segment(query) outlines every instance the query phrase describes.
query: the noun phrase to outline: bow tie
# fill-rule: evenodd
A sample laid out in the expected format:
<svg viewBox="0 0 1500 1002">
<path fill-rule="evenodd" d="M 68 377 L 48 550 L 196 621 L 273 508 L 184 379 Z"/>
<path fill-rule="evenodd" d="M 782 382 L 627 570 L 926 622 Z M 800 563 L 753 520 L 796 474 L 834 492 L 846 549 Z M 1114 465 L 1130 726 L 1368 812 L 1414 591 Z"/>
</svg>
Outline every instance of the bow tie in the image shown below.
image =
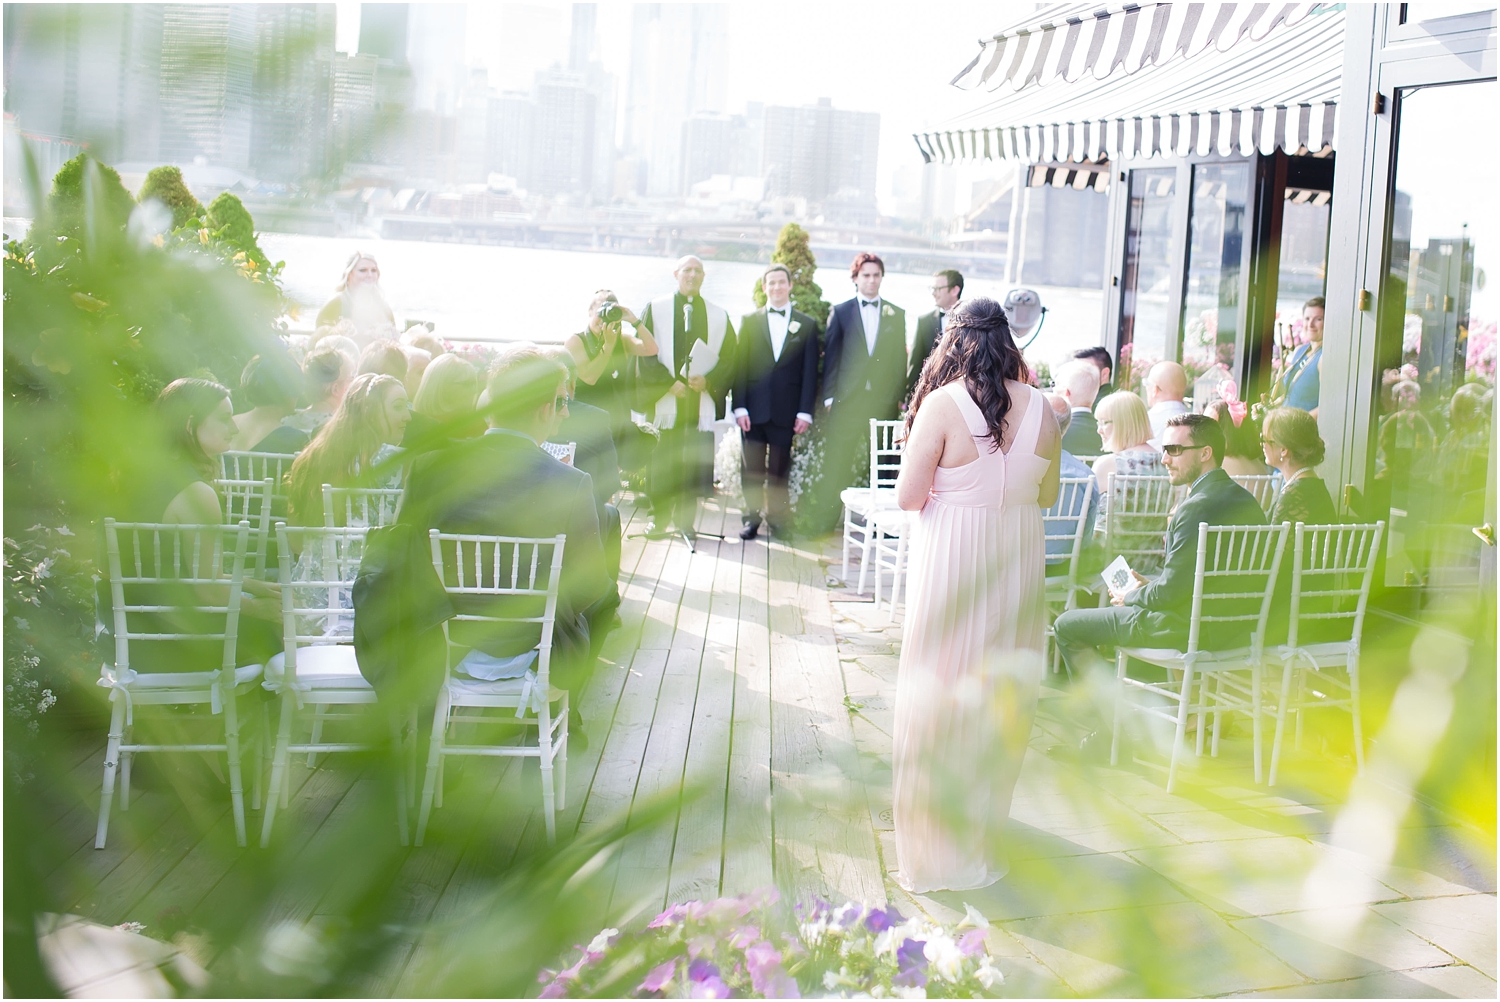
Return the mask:
<svg viewBox="0 0 1500 1002">
<path fill-rule="evenodd" d="M 786 308 L 777 309 L 779 308 L 768 308 L 768 313 L 773 313 L 785 317 L 788 313 Z"/>
<path fill-rule="evenodd" d="M 868 307 L 877 307 L 879 304 L 879 300 L 868 301 L 861 299 L 860 304 L 861 308 Z"/>
</svg>

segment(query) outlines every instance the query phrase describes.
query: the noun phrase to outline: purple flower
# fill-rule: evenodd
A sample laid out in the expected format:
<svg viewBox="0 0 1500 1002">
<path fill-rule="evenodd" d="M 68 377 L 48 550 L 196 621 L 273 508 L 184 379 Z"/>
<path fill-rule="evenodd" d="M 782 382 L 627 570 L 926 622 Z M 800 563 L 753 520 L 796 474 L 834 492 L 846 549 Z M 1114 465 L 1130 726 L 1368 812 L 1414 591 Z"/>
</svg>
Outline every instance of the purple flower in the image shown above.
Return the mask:
<svg viewBox="0 0 1500 1002">
<path fill-rule="evenodd" d="M 671 906 L 658 915 L 646 928 L 651 929 L 663 928 L 675 924 L 680 921 L 686 910 L 684 905 L 676 904 Z"/>
<path fill-rule="evenodd" d="M 897 962 L 902 971 L 910 969 L 922 970 L 926 968 L 927 962 L 924 951 L 926 941 L 918 941 L 908 937 L 899 947 L 897 953 Z"/>
<path fill-rule="evenodd" d="M 915 967 L 900 972 L 892 980 L 893 985 L 905 987 L 920 987 L 925 986 L 927 979 L 924 973 Z"/>
<path fill-rule="evenodd" d="M 566 988 L 561 980 L 554 980 L 549 984 L 540 992 L 538 997 L 544 999 L 553 999 L 565 997 Z"/>
<path fill-rule="evenodd" d="M 672 980 L 676 974 L 677 961 L 673 959 L 666 962 L 653 969 L 636 989 L 637 993 L 647 993 L 659 991 L 663 991 Z"/>
<path fill-rule="evenodd" d="M 959 951 L 966 957 L 973 957 L 978 956 L 985 952 L 985 932 L 981 929 L 973 929 L 963 934 L 958 941 Z"/>
<path fill-rule="evenodd" d="M 904 919 L 894 906 L 886 909 L 872 909 L 865 919 L 865 925 L 870 932 L 878 934 L 895 925 L 901 923 Z"/>
<path fill-rule="evenodd" d="M 694 958 L 712 954 L 717 942 L 716 938 L 709 932 L 689 938 L 686 944 L 689 957 Z"/>
<path fill-rule="evenodd" d="M 690 981 L 705 981 L 711 977 L 716 978 L 721 974 L 719 968 L 708 960 L 700 958 L 691 962 L 688 969 L 688 976 Z"/>
<path fill-rule="evenodd" d="M 731 991 L 728 985 L 717 976 L 713 976 L 701 981 L 693 981 L 690 986 L 689 997 L 700 999 L 725 999 L 731 997 Z"/>
<path fill-rule="evenodd" d="M 782 981 L 787 979 L 786 973 L 780 966 L 782 956 L 769 941 L 762 941 L 751 946 L 745 951 L 746 963 L 750 973 L 753 988 L 764 996 L 772 998 L 778 997 L 774 992 L 782 987 Z"/>
</svg>

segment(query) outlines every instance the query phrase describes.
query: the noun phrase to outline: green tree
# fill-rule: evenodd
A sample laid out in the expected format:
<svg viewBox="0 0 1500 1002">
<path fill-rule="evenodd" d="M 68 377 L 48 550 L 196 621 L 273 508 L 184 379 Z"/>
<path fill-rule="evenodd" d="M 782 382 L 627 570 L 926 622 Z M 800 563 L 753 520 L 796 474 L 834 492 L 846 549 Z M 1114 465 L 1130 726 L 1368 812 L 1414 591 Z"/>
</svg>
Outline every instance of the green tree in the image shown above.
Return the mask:
<svg viewBox="0 0 1500 1002">
<path fill-rule="evenodd" d="M 142 204 L 153 197 L 172 211 L 172 228 L 177 229 L 186 226 L 192 220 L 203 216 L 204 208 L 188 188 L 183 180 L 180 169 L 174 166 L 161 166 L 150 171 L 137 198 Z"/>
<path fill-rule="evenodd" d="M 87 239 L 104 240 L 123 232 L 136 204 L 115 170 L 83 153 L 65 163 L 54 177 L 52 187 L 39 214 L 26 238 L 27 245 L 36 249 L 43 267 L 52 267 L 69 252 L 77 252 Z"/>
<path fill-rule="evenodd" d="M 813 280 L 817 265 L 815 257 L 810 248 L 809 235 L 799 224 L 790 221 L 780 231 L 771 259 L 771 263 L 785 265 L 792 274 L 792 303 L 796 309 L 816 318 L 820 325 L 826 325 L 831 305 L 823 299 L 821 287 Z M 767 301 L 758 277 L 752 291 L 756 304 L 763 307 Z"/>
<path fill-rule="evenodd" d="M 267 255 L 260 249 L 255 239 L 253 218 L 238 197 L 225 190 L 208 205 L 206 220 L 208 227 L 217 239 L 246 254 L 250 267 L 254 270 L 265 270 L 269 263 Z"/>
</svg>

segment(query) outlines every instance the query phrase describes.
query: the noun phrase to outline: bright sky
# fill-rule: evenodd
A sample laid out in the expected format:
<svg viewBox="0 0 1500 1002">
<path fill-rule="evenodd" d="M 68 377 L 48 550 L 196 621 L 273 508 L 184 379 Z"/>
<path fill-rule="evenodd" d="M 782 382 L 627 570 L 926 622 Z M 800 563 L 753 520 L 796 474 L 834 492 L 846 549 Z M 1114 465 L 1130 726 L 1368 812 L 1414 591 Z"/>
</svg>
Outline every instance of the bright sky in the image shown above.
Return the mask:
<svg viewBox="0 0 1500 1002">
<path fill-rule="evenodd" d="M 747 101 L 800 105 L 828 96 L 837 108 L 881 113 L 880 192 L 887 195 L 895 168 L 921 162 L 910 134 L 942 123 L 984 102 L 987 94 L 958 91 L 947 84 L 977 51 L 977 40 L 1013 19 L 1019 4 L 1001 5 L 964 0 L 931 5 L 892 2 L 842 3 L 773 2 L 729 4 L 731 43 L 728 112 L 739 112 Z M 566 60 L 571 4 L 557 2 L 525 4 L 467 4 L 468 63 L 488 65 L 492 84 L 501 89 L 526 89 L 535 70 Z M 631 5 L 627 3 L 600 3 L 598 23 L 602 59 L 622 87 L 628 75 Z M 357 48 L 359 3 L 340 3 L 338 7 L 338 47 L 345 52 Z"/>
</svg>

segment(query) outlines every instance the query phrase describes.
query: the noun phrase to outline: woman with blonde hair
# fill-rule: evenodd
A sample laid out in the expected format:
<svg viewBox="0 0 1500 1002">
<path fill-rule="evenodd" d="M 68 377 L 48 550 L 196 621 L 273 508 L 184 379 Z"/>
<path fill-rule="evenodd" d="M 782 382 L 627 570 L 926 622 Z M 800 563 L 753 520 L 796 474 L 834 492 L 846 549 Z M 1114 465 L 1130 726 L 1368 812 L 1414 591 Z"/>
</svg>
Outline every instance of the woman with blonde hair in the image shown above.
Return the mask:
<svg viewBox="0 0 1500 1002">
<path fill-rule="evenodd" d="M 328 301 L 318 314 L 316 324 L 320 327 L 336 324 L 342 319 L 350 321 L 355 328 L 354 339 L 361 349 L 371 341 L 396 335 L 395 317 L 380 288 L 380 268 L 374 258 L 357 250 L 347 262 L 342 278 L 335 288 L 339 294 Z"/>
<path fill-rule="evenodd" d="M 364 374 L 353 379 L 336 413 L 320 429 L 290 468 L 288 489 L 291 523 L 299 525 L 317 525 L 322 523 L 322 486 L 327 483 L 337 487 L 399 486 L 400 471 L 386 461 L 396 456 L 411 414 L 404 385 L 398 380 L 388 375 Z"/>
<path fill-rule="evenodd" d="M 455 354 L 447 353 L 437 357 L 428 365 L 412 404 L 411 420 L 402 443 L 403 447 L 421 449 L 441 448 L 456 439 L 469 438 L 482 432 L 482 422 L 477 418 L 475 406 L 479 391 L 479 373 L 469 362 Z"/>
<path fill-rule="evenodd" d="M 1108 497 L 1111 478 L 1116 474 L 1166 476 L 1167 472 L 1161 461 L 1160 453 L 1149 444 L 1152 434 L 1149 412 L 1139 396 L 1126 390 L 1109 394 L 1095 405 L 1094 412 L 1100 436 L 1108 453 L 1094 463 L 1093 470 L 1101 493 Z"/>
</svg>

